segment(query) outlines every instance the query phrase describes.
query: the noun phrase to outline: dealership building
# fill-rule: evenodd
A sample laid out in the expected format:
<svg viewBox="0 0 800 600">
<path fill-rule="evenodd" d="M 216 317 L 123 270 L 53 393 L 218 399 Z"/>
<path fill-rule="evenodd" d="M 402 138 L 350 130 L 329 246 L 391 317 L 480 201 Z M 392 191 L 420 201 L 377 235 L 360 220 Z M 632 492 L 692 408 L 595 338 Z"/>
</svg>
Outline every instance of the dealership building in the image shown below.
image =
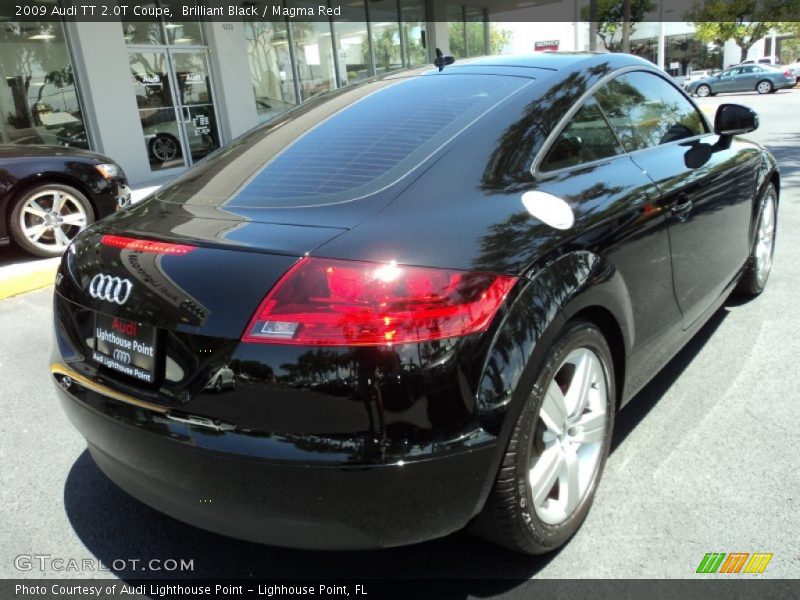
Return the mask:
<svg viewBox="0 0 800 600">
<path fill-rule="evenodd" d="M 341 4 L 341 15 L 330 21 L 228 21 L 72 22 L 68 21 L 0 22 L 0 77 L 7 85 L 0 85 L 0 143 L 55 144 L 87 148 L 106 154 L 120 163 L 136 187 L 166 181 L 229 140 L 318 94 L 397 69 L 432 63 L 434 47 L 456 47 L 460 56 L 481 55 L 490 52 L 486 7 L 426 0 L 356 0 Z M 290 2 L 284 6 L 316 5 L 320 2 Z"/>
</svg>

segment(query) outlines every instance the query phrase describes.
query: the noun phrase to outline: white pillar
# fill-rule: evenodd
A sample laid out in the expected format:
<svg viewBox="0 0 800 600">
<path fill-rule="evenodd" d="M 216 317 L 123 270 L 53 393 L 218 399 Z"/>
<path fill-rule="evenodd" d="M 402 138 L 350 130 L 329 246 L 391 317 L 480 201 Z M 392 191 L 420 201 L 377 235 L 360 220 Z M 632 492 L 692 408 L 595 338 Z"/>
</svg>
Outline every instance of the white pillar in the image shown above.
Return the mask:
<svg viewBox="0 0 800 600">
<path fill-rule="evenodd" d="M 658 38 L 658 50 L 657 55 L 659 68 L 666 71 L 665 59 L 666 61 L 665 52 L 665 24 L 663 21 L 659 21 Z"/>
<path fill-rule="evenodd" d="M 205 24 L 205 32 L 209 44 L 214 86 L 214 96 L 223 142 L 229 141 L 258 124 L 254 92 L 251 78 L 247 45 L 242 22 L 209 22 Z"/>
<path fill-rule="evenodd" d="M 70 37 L 73 61 L 77 74 L 86 114 L 85 118 L 91 125 L 95 149 L 117 161 L 122 167 L 131 183 L 135 185 L 150 180 L 154 176 L 151 172 L 132 81 L 127 49 L 124 42 L 122 26 L 119 21 L 103 23 L 78 21 L 65 23 Z"/>
<path fill-rule="evenodd" d="M 780 61 L 780 56 L 778 55 L 777 48 L 777 33 L 775 29 L 771 29 L 771 55 L 776 57 Z"/>
</svg>

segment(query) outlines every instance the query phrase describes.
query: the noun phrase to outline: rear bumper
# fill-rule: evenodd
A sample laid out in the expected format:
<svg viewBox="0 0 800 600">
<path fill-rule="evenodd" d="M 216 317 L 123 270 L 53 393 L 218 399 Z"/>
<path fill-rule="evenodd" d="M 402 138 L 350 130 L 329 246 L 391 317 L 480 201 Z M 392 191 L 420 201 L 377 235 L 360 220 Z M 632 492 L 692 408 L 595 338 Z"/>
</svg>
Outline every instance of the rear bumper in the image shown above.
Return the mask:
<svg viewBox="0 0 800 600">
<path fill-rule="evenodd" d="M 370 445 L 369 455 L 374 457 L 379 440 L 330 440 L 316 436 L 265 435 L 240 431 L 220 431 L 172 420 L 163 412 L 104 396 L 73 381 L 70 386 L 56 385 L 60 401 L 73 425 L 85 436 L 91 453 L 100 469 L 129 494 L 160 511 L 198 527 L 237 538 L 286 547 L 317 549 L 367 549 L 410 544 L 444 536 L 463 527 L 481 508 L 490 480 L 496 453 L 495 443 L 481 443 L 455 451 L 442 452 L 430 449 L 409 454 L 409 459 L 387 463 L 343 464 L 341 456 L 353 456 L 352 448 L 342 447 L 357 444 Z"/>
</svg>

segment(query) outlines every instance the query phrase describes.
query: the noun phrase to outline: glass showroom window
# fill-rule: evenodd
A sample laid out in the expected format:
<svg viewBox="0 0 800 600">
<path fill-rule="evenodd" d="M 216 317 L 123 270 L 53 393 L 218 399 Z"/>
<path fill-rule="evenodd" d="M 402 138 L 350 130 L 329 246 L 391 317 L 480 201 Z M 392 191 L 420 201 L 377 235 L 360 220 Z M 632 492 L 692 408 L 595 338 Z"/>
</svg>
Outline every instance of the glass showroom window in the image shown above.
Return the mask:
<svg viewBox="0 0 800 600">
<path fill-rule="evenodd" d="M 294 22 L 290 24 L 302 102 L 315 95 L 335 88 L 335 67 L 330 22 Z M 315 12 L 320 3 L 313 1 L 296 1 L 288 3 L 289 7 L 313 8 Z"/>
<path fill-rule="evenodd" d="M 486 14 L 483 9 L 465 8 L 465 21 L 467 48 L 467 56 L 481 56 L 490 53 L 487 46 L 486 25 Z"/>
<path fill-rule="evenodd" d="M 364 4 L 359 2 L 342 5 L 342 21 L 334 22 L 335 41 L 339 68 L 340 86 L 351 84 L 374 74 L 374 66 L 371 60 L 369 42 L 369 32 Z"/>
<path fill-rule="evenodd" d="M 376 65 L 376 72 L 379 74 L 402 67 L 402 50 L 396 0 L 378 0 L 369 2 L 368 7 L 371 24 L 373 49 Z"/>
<path fill-rule="evenodd" d="M 448 38 L 451 55 L 458 59 L 466 57 L 465 32 L 464 7 L 460 5 L 448 4 L 447 7 L 448 33 Z"/>
<path fill-rule="evenodd" d="M 429 61 L 426 37 L 426 27 L 425 4 L 424 0 L 400 0 L 401 19 L 406 55 L 406 65 L 411 66 L 426 65 Z"/>
<path fill-rule="evenodd" d="M 62 23 L 23 23 L 5 22 L 0 25 L 0 80 L 6 84 L 0 86 L 0 143 L 33 144 L 51 144 L 89 149 L 89 145 L 77 92 L 74 72 L 66 44 Z"/>
<path fill-rule="evenodd" d="M 294 75 L 289 47 L 287 25 L 283 22 L 263 22 L 251 21 L 243 25 L 247 43 L 251 77 L 259 122 L 264 122 L 282 113 L 295 105 L 297 100 Z"/>
</svg>

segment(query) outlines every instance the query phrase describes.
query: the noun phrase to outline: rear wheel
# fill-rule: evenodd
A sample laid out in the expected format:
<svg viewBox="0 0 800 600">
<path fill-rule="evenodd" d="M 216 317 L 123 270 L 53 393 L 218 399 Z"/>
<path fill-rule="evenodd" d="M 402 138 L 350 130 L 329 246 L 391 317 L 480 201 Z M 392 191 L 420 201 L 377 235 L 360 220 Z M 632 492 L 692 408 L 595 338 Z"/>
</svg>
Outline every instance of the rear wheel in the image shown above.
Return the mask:
<svg viewBox="0 0 800 600">
<path fill-rule="evenodd" d="M 706 97 L 710 95 L 711 94 L 711 90 L 710 86 L 704 84 L 699 86 L 698 86 L 695 92 L 699 97 Z"/>
<path fill-rule="evenodd" d="M 774 252 L 777 217 L 777 192 L 773 184 L 770 185 L 759 208 L 754 242 L 751 253 L 744 271 L 737 287 L 737 291 L 740 295 L 749 296 L 756 296 L 764 290 L 771 271 Z"/>
<path fill-rule="evenodd" d="M 610 350 L 603 336 L 595 326 L 585 321 L 576 321 L 567 326 L 549 352 L 545 365 L 532 386 L 514 429 L 495 484 L 484 509 L 472 526 L 473 532 L 489 540 L 524 553 L 539 554 L 551 551 L 562 545 L 575 533 L 586 518 L 609 450 L 615 410 L 615 387 Z"/>
<path fill-rule="evenodd" d="M 45 184 L 29 189 L 19 197 L 12 210 L 9 225 L 11 235 L 17 245 L 27 252 L 44 257 L 52 257 L 59 256 L 78 232 L 94 221 L 94 212 L 88 199 L 74 187 L 58 184 Z"/>
<path fill-rule="evenodd" d="M 761 80 L 763 81 L 758 82 L 756 87 L 756 91 L 760 94 L 765 94 L 774 92 L 774 86 L 770 81 L 766 80 Z"/>
</svg>

